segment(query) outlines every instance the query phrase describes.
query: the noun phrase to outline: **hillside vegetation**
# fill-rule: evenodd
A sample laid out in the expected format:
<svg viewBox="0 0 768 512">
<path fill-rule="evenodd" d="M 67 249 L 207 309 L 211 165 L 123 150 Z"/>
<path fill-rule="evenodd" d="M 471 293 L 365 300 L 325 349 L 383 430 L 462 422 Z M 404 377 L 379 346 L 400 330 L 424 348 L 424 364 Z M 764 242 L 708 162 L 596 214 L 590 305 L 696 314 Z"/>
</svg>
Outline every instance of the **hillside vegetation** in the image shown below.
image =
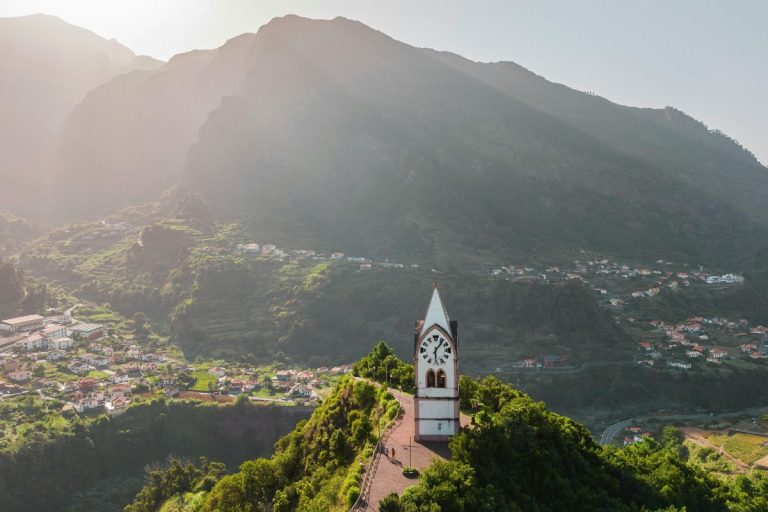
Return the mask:
<svg viewBox="0 0 768 512">
<path fill-rule="evenodd" d="M 240 466 L 240 471 L 223 477 L 208 491 L 192 478 L 185 487 L 149 484 L 124 512 L 154 512 L 172 504 L 174 510 L 195 510 L 201 512 L 241 512 L 263 510 L 282 512 L 297 510 L 324 512 L 347 510 L 359 495 L 358 483 L 362 467 L 357 461 L 370 455 L 378 423 L 383 427 L 398 414 L 399 405 L 385 389 L 346 376 L 324 403 L 315 410 L 309 420 L 300 422 L 292 432 L 277 442 L 275 454 L 269 459 L 258 459 L 246 462 Z"/>
<path fill-rule="evenodd" d="M 42 313 L 46 304 L 48 293 L 47 286 L 27 279 L 22 271 L 13 263 L 0 258 L 0 318 L 4 319 L 10 317 L 26 314 Z"/>
<path fill-rule="evenodd" d="M 24 219 L 4 211 L 0 209 L 0 258 L 9 256 L 14 254 L 21 249 L 24 243 L 39 235 L 39 229 Z"/>
<path fill-rule="evenodd" d="M 626 448 L 600 447 L 581 424 L 547 410 L 545 405 L 491 377 L 478 380 L 463 377 L 460 390 L 462 407 L 477 406 L 472 427 L 462 429 L 450 442 L 452 460 L 435 463 L 420 476 L 417 485 L 406 490 L 402 497 L 390 495 L 379 505 L 382 512 L 444 511 L 449 512 L 552 511 L 559 510 L 592 511 L 760 511 L 768 508 L 768 479 L 758 474 L 731 479 L 718 479 L 682 458 L 680 440 L 672 429 L 658 442 L 650 439 Z M 375 388 L 368 383 L 345 380 L 313 416 L 280 442 L 272 459 L 260 459 L 243 464 L 237 473 L 222 478 L 208 491 L 202 489 L 200 475 L 179 494 L 172 485 L 155 487 L 169 490 L 161 498 L 138 508 L 139 499 L 150 494 L 145 488 L 127 512 L 150 512 L 161 509 L 182 512 L 208 512 L 272 510 L 276 512 L 344 510 L 357 495 L 349 491 L 345 502 L 343 489 L 353 489 L 359 474 L 356 455 L 366 442 L 373 442 L 371 423 L 379 418 Z M 378 346 L 368 359 L 380 359 L 383 346 Z M 396 411 L 388 401 L 387 410 Z"/>
<path fill-rule="evenodd" d="M 238 254 L 233 245 L 246 236 L 238 225 L 200 221 L 206 210 L 195 202 L 184 210 L 188 218 L 163 219 L 143 227 L 129 227 L 124 234 L 101 236 L 105 229 L 100 223 L 68 226 L 32 243 L 21 256 L 21 264 L 34 275 L 57 282 L 84 299 L 106 304 L 128 318 L 139 312 L 146 313 L 159 332 L 165 332 L 192 358 L 197 355 L 235 357 L 250 354 L 269 362 L 279 354 L 317 366 L 358 359 L 367 351 L 365 339 L 388 339 L 402 357 L 410 353 L 411 326 L 422 309 L 435 275 L 422 268 L 380 268 L 362 273 L 351 263 L 305 260 L 298 263 Z M 456 318 L 473 318 L 461 331 L 462 341 L 474 348 L 465 359 L 466 368 L 487 371 L 490 365 L 545 354 L 567 354 L 577 361 L 589 359 L 620 360 L 631 347 L 609 314 L 599 308 L 591 292 L 576 281 L 560 286 L 492 281 L 480 276 L 456 271 L 441 278 L 441 285 L 452 298 L 451 311 Z"/>
</svg>

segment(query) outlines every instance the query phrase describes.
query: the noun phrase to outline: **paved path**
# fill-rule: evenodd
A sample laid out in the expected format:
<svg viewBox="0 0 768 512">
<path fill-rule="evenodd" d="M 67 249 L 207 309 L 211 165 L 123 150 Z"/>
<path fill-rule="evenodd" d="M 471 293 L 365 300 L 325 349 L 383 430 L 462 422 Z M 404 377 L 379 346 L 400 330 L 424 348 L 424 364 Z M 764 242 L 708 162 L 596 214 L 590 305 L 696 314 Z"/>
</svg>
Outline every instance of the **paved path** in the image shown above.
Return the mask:
<svg viewBox="0 0 768 512">
<path fill-rule="evenodd" d="M 385 445 L 390 452 L 389 458 L 382 454 L 373 477 L 373 481 L 365 511 L 377 512 L 379 501 L 392 492 L 400 494 L 408 487 L 414 485 L 419 481 L 415 478 L 407 478 L 402 475 L 402 467 L 410 465 L 421 471 L 425 469 L 436 459 L 450 459 L 450 454 L 447 442 L 436 442 L 414 443 L 413 438 L 415 432 L 414 417 L 413 397 L 390 388 L 390 392 L 398 399 L 404 411 L 402 421 L 399 427 L 392 432 Z M 461 419 L 462 426 L 468 426 L 470 419 L 462 414 Z M 393 450 L 394 456 L 390 456 Z"/>
</svg>

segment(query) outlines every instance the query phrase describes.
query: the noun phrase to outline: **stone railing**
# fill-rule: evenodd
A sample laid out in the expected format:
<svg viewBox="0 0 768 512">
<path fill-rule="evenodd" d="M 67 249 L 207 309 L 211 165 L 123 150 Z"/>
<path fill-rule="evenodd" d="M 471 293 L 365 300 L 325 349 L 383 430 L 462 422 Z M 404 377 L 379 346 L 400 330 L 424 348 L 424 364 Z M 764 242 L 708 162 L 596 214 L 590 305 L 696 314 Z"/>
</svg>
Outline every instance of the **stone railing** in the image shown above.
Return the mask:
<svg viewBox="0 0 768 512">
<path fill-rule="evenodd" d="M 363 480 L 360 486 L 360 493 L 356 501 L 350 509 L 350 512 L 363 511 L 368 507 L 368 499 L 381 456 L 385 448 L 387 441 L 391 435 L 402 423 L 404 410 L 401 407 L 394 422 L 385 432 L 374 447 L 374 453 L 365 471 Z"/>
</svg>

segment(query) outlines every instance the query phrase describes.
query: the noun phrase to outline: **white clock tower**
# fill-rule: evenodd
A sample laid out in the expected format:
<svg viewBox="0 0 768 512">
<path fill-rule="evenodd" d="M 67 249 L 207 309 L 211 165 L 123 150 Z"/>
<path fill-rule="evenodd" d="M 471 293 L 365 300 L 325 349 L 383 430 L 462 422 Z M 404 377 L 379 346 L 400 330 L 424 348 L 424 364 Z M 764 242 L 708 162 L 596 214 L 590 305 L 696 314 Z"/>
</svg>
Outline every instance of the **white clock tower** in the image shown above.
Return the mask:
<svg viewBox="0 0 768 512">
<path fill-rule="evenodd" d="M 416 441 L 446 441 L 459 430 L 459 390 L 457 322 L 449 318 L 436 284 L 424 319 L 416 322 L 414 336 L 414 359 L 416 386 L 416 392 L 414 397 L 415 435 Z"/>
</svg>

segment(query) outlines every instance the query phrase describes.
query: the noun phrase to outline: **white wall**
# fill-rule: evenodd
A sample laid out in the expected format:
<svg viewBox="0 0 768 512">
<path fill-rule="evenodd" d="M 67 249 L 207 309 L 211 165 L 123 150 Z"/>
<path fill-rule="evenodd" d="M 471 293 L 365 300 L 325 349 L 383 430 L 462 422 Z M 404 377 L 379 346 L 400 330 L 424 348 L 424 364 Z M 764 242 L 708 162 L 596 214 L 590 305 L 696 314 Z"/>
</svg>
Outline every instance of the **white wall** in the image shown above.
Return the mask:
<svg viewBox="0 0 768 512">
<path fill-rule="evenodd" d="M 419 418 L 452 418 L 455 414 L 455 400 L 436 400 L 434 401 L 424 400 L 419 401 Z"/>
<path fill-rule="evenodd" d="M 454 420 L 427 420 L 425 421 L 421 421 L 420 426 L 420 435 L 424 436 L 452 435 L 458 431 L 458 423 Z"/>
</svg>

